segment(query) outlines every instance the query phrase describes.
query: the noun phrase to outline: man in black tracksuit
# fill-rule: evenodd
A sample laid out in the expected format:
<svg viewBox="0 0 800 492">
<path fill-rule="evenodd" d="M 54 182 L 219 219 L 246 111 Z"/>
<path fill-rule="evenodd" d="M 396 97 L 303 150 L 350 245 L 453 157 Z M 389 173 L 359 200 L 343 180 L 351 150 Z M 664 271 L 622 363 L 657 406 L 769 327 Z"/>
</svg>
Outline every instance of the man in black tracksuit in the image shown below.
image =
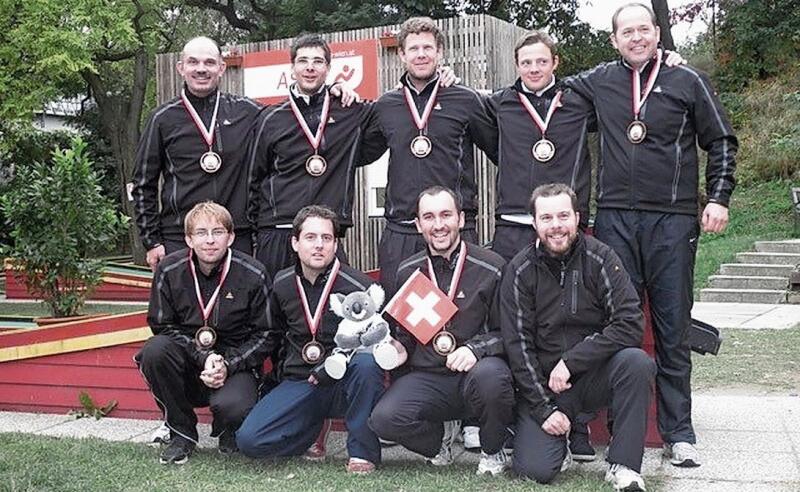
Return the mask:
<svg viewBox="0 0 800 492">
<path fill-rule="evenodd" d="M 455 431 L 443 442 L 446 421 L 471 417 L 479 422 L 482 453 L 478 473 L 500 474 L 506 469 L 508 460 L 502 448 L 512 423 L 513 393 L 510 370 L 503 358 L 503 345 L 497 326 L 495 299 L 503 261 L 498 255 L 462 239 L 459 232 L 465 220 L 454 193 L 444 187 L 431 187 L 420 194 L 417 222 L 420 231 L 426 242 L 426 248 L 401 263 L 396 274 L 398 288 L 418 269 L 432 280 L 457 306 L 458 310 L 446 328 L 455 338 L 456 351 L 442 356 L 432 346 L 436 339 L 423 346 L 404 328 L 398 327 L 396 337 L 407 355 L 405 366 L 409 372 L 395 380 L 373 411 L 369 424 L 380 437 L 396 442 L 428 458 L 435 465 L 452 464 L 451 446 Z"/>
<path fill-rule="evenodd" d="M 158 107 L 152 114 L 143 132 L 137 149 L 132 192 L 136 221 L 147 255 L 147 262 L 153 269 L 164 255 L 185 247 L 183 238 L 184 216 L 198 202 L 212 200 L 226 207 L 232 215 L 237 230 L 233 248 L 252 254 L 251 233 L 246 217 L 246 209 L 249 171 L 245 161 L 248 135 L 259 108 L 256 103 L 244 97 L 220 92 L 217 85 L 226 68 L 218 48 L 212 40 L 202 37 L 192 39 L 184 46 L 177 69 L 185 81 L 181 96 Z M 214 153 L 221 161 L 217 170 L 201 168 L 201 158 L 207 153 Z M 202 132 L 210 129 L 211 144 L 207 143 Z M 163 181 L 159 198 L 159 181 L 162 177 Z M 192 110 L 200 121 L 193 120 Z"/>
<path fill-rule="evenodd" d="M 411 18 L 404 23 L 398 36 L 400 47 L 399 53 L 407 71 L 401 78 L 402 88 L 385 93 L 376 103 L 377 126 L 371 127 L 365 139 L 365 145 L 390 149 L 385 210 L 386 224 L 378 251 L 382 285 L 389 290 L 390 279 L 401 260 L 423 249 L 426 245 L 414 227 L 414 211 L 418 194 L 428 186 L 439 185 L 451 188 L 462 202 L 466 216 L 464 235 L 471 242 L 476 242 L 475 221 L 478 208 L 473 143 L 478 145 L 495 163 L 497 151 L 496 126 L 487 113 L 485 101 L 475 91 L 460 85 L 438 88 L 437 68 L 444 50 L 444 37 L 430 18 Z M 423 151 L 417 157 L 410 146 L 419 139 L 428 139 L 428 154 Z M 415 124 L 415 116 L 425 119 L 427 103 L 431 103 L 428 119 Z M 411 99 L 414 108 L 409 107 L 407 98 Z"/>
<path fill-rule="evenodd" d="M 521 251 L 504 269 L 499 297 L 502 336 L 516 385 L 518 398 L 514 459 L 516 473 L 543 483 L 549 483 L 560 471 L 566 454 L 566 440 L 575 417 L 581 412 L 594 411 L 609 405 L 614 416 L 613 435 L 607 458 L 611 466 L 605 478 L 618 490 L 645 490 L 640 471 L 645 440 L 647 414 L 655 364 L 641 348 L 644 322 L 637 295 L 617 255 L 607 245 L 578 232 L 577 201 L 576 194 L 563 183 L 538 186 L 530 199 L 538 240 Z"/>
<path fill-rule="evenodd" d="M 536 238 L 528 208 L 528 202 L 531 190 L 542 184 L 553 183 L 566 183 L 578 194 L 581 229 L 585 229 L 588 223 L 591 175 L 591 162 L 587 141 L 588 132 L 595 129 L 593 106 L 579 96 L 561 87 L 554 74 L 559 61 L 554 42 L 545 32 L 533 31 L 522 36 L 517 42 L 514 53 L 519 78 L 512 86 L 494 93 L 488 100 L 490 113 L 496 118 L 499 135 L 496 223 L 492 249 L 508 261 Z M 546 161 L 537 160 L 532 154 L 532 148 L 544 137 L 554 145 L 554 154 Z M 546 126 L 544 133 L 519 98 L 524 96 Z M 551 119 L 547 122 L 547 116 L 552 104 L 553 110 Z"/>
<path fill-rule="evenodd" d="M 325 376 L 324 361 L 336 346 L 334 339 L 341 319 L 329 309 L 329 296 L 333 293 L 347 294 L 357 291 L 366 291 L 374 282 L 369 277 L 336 259 L 336 215 L 328 207 L 306 206 L 298 212 L 293 224 L 292 246 L 298 258 L 295 266 L 282 270 L 276 275 L 269 301 L 269 340 L 267 344 L 271 354 L 280 347 L 280 364 L 275 367 L 281 383 L 259 401 L 235 435 L 242 454 L 256 458 L 302 455 L 320 434 L 325 418 L 344 417 L 348 431 L 347 446 L 349 457 L 347 471 L 355 473 L 369 473 L 380 463 L 381 451 L 378 438 L 366 423 L 371 411 L 383 392 L 384 373 L 376 363 L 371 353 L 356 353 L 350 361 L 343 378 L 337 381 Z M 313 344 L 320 348 L 318 360 L 312 363 L 305 355 Z"/>
<path fill-rule="evenodd" d="M 291 248 L 291 223 L 298 211 L 306 205 L 315 204 L 327 206 L 336 212 L 340 220 L 341 230 L 337 231 L 338 237 L 343 237 L 347 229 L 353 225 L 352 213 L 356 167 L 375 161 L 385 150 L 379 147 L 363 148 L 361 144 L 366 127 L 372 123 L 373 113 L 371 104 L 359 103 L 345 108 L 341 98 L 331 96 L 325 81 L 329 70 L 331 55 L 329 46 L 319 35 L 302 35 L 294 41 L 291 51 L 293 72 L 297 81 L 290 86 L 290 99 L 277 105 L 264 108 L 259 115 L 251 145 L 249 164 L 253 171 L 248 209 L 248 216 L 252 226 L 258 233 L 256 256 L 272 274 L 294 264 L 295 258 Z M 307 159 L 316 154 L 322 157 L 326 164 L 320 175 L 315 175 L 319 170 L 307 168 Z M 322 135 L 317 135 L 324 110 L 326 118 Z M 321 139 L 316 151 L 310 141 L 317 136 Z M 340 244 L 337 254 L 346 262 L 346 254 Z M 302 118 L 310 132 L 310 139 L 297 118 Z"/>
<path fill-rule="evenodd" d="M 657 47 L 659 33 L 651 10 L 645 5 L 621 7 L 614 16 L 612 40 L 622 56 L 621 60 L 605 64 L 569 80 L 566 84 L 595 104 L 601 136 L 601 150 L 597 181 L 598 211 L 594 228 L 596 237 L 611 246 L 620 257 L 642 299 L 646 292 L 652 315 L 657 359 L 658 427 L 674 466 L 697 466 L 700 462 L 694 446 L 696 440 L 691 417 L 691 360 L 687 334 L 691 324 L 694 262 L 699 232 L 698 219 L 698 145 L 709 154 L 706 172 L 706 192 L 708 203 L 703 209 L 701 223 L 705 232 L 721 232 L 727 224 L 729 200 L 735 185 L 734 171 L 737 140 L 707 76 L 686 65 L 668 67 L 660 63 Z M 639 69 L 642 91 L 637 98 L 644 103 L 637 115 L 633 110 L 632 79 L 636 74 Z M 639 143 L 632 143 L 639 135 L 632 126 L 646 124 L 646 132 Z"/>
<path fill-rule="evenodd" d="M 161 463 L 184 463 L 191 454 L 198 440 L 194 407 L 209 406 L 213 415 L 212 436 L 220 436 L 220 452 L 227 453 L 235 450 L 234 433 L 256 402 L 258 377 L 268 349 L 266 334 L 267 325 L 266 304 L 269 281 L 261 264 L 252 257 L 229 247 L 235 241 L 230 214 L 222 206 L 209 202 L 203 202 L 194 207 L 186 216 L 186 241 L 191 249 L 183 249 L 167 255 L 156 267 L 148 312 L 148 322 L 154 334 L 135 357 L 171 432 L 170 445 L 161 452 Z M 211 327 L 216 334 L 216 341 L 209 344 L 198 344 L 203 326 Z"/>
</svg>

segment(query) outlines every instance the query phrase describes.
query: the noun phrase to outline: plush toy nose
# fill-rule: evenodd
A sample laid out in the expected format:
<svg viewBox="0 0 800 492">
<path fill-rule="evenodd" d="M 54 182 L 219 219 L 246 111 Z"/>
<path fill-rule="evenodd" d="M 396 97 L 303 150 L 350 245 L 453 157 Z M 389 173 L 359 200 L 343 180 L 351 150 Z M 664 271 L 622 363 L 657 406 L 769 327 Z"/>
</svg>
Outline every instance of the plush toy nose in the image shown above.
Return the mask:
<svg viewBox="0 0 800 492">
<path fill-rule="evenodd" d="M 356 315 L 360 314 L 362 310 L 362 305 L 359 303 L 357 302 L 353 304 L 351 308 L 353 313 Z"/>
</svg>

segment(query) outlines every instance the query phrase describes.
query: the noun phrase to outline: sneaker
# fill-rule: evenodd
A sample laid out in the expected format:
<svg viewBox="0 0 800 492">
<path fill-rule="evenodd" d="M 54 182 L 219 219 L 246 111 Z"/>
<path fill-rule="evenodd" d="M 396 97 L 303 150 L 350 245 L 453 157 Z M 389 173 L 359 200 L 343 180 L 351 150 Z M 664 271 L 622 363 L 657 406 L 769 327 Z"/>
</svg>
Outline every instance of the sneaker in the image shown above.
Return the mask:
<svg viewBox="0 0 800 492">
<path fill-rule="evenodd" d="M 172 464 L 181 465 L 186 463 L 191 455 L 195 447 L 195 443 L 180 435 L 176 435 L 172 437 L 170 444 L 160 453 L 160 464 Z"/>
<path fill-rule="evenodd" d="M 481 457 L 478 465 L 477 474 L 482 476 L 488 474 L 495 476 L 503 473 L 510 465 L 510 459 L 506 453 L 502 450 L 498 452 L 490 455 L 482 451 L 481 452 Z"/>
<path fill-rule="evenodd" d="M 573 457 L 570 450 L 569 446 L 567 444 L 566 449 L 566 453 L 560 469 L 561 473 L 566 471 L 572 466 L 573 462 Z"/>
<path fill-rule="evenodd" d="M 698 451 L 693 444 L 686 442 L 678 442 L 670 444 L 665 444 L 665 455 L 670 458 L 670 461 L 672 465 L 680 467 L 697 467 L 701 465 Z"/>
<path fill-rule="evenodd" d="M 305 460 L 312 461 L 324 461 L 326 457 L 326 448 L 318 442 L 314 442 L 308 449 L 303 456 Z"/>
<path fill-rule="evenodd" d="M 151 436 L 151 440 L 150 444 L 154 446 L 167 445 L 170 443 L 171 437 L 171 433 L 170 429 L 166 425 L 166 423 L 162 423 L 161 426 L 154 431 Z"/>
<path fill-rule="evenodd" d="M 350 458 L 346 466 L 347 473 L 358 474 L 367 474 L 372 473 L 375 469 L 375 465 L 367 460 L 359 458 Z"/>
<path fill-rule="evenodd" d="M 610 464 L 609 468 L 605 476 L 605 481 L 610 483 L 615 491 L 645 491 L 645 484 L 640 474 L 621 464 Z"/>
<path fill-rule="evenodd" d="M 463 436 L 464 448 L 469 451 L 473 451 L 477 452 L 481 449 L 479 431 L 479 427 L 475 426 L 463 426 Z"/>
<path fill-rule="evenodd" d="M 590 445 L 588 428 L 586 428 L 587 433 L 571 431 L 569 435 L 569 449 L 572 455 L 573 460 L 579 462 L 593 462 L 596 458 L 596 450 Z"/>
<path fill-rule="evenodd" d="M 454 420 L 456 421 L 447 421 L 443 423 L 444 427 L 444 433 L 441 446 L 440 451 L 435 457 L 425 460 L 429 463 L 435 466 L 447 466 L 453 463 L 454 459 L 452 451 L 452 447 L 460 433 L 460 421 Z"/>
<path fill-rule="evenodd" d="M 234 431 L 226 430 L 218 437 L 218 451 L 221 455 L 228 456 L 236 453 L 238 449 L 236 442 L 235 435 Z"/>
</svg>

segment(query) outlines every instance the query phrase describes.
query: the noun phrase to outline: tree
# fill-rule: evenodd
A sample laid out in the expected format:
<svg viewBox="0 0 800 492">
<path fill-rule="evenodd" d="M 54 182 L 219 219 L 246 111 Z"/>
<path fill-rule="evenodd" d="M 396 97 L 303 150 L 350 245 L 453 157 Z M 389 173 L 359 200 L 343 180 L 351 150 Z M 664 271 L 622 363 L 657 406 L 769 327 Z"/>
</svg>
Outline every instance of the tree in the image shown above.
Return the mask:
<svg viewBox="0 0 800 492">
<path fill-rule="evenodd" d="M 651 0 L 652 7 L 656 16 L 657 24 L 660 29 L 661 41 L 664 47 L 668 50 L 675 50 L 675 44 L 671 33 L 670 12 L 667 0 Z"/>
</svg>

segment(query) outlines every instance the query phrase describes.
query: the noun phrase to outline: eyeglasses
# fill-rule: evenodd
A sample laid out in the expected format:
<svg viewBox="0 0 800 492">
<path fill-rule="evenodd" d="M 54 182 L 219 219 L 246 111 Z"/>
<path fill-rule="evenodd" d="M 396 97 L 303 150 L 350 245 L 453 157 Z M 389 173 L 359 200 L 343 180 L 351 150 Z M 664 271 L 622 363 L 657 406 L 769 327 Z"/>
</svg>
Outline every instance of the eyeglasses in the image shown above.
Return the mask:
<svg viewBox="0 0 800 492">
<path fill-rule="evenodd" d="M 319 69 L 323 68 L 327 65 L 327 61 L 325 59 L 321 58 L 307 59 L 309 58 L 299 58 L 295 60 L 295 65 L 301 68 L 305 68 L 310 65 L 315 69 Z"/>
<path fill-rule="evenodd" d="M 211 235 L 214 239 L 218 239 L 228 234 L 228 230 L 221 228 L 217 228 L 210 231 L 203 229 L 197 230 L 192 233 L 193 236 L 200 239 L 206 239 Z"/>
</svg>

